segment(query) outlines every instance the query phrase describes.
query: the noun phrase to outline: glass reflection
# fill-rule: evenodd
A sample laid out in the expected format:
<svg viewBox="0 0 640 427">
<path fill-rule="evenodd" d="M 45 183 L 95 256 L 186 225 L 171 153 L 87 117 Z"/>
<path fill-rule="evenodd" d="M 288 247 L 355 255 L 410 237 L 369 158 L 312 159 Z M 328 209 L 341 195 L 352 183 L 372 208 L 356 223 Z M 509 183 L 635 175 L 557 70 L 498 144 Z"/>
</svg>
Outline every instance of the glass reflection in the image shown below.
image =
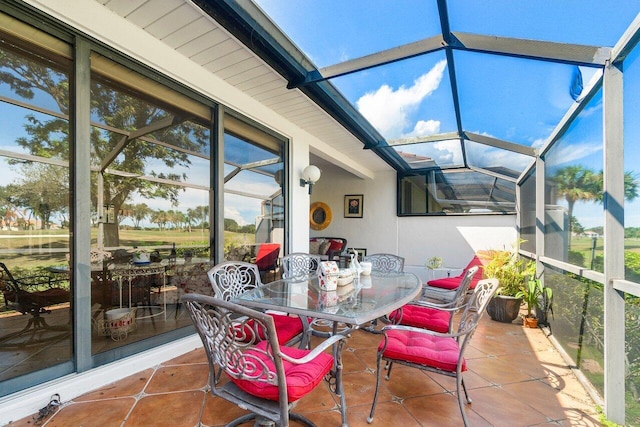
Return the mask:
<svg viewBox="0 0 640 427">
<path fill-rule="evenodd" d="M 568 130 L 552 148 L 545 157 L 548 199 L 545 208 L 546 212 L 545 255 L 583 267 L 603 271 L 603 237 L 602 174 L 603 165 L 602 144 L 602 100 L 600 91 L 573 122 Z"/>
<path fill-rule="evenodd" d="M 25 374 L 25 379 L 20 381 L 20 388 L 32 385 L 35 376 L 28 375 L 72 360 L 73 324 L 70 307 L 74 290 L 70 280 L 68 258 L 70 243 L 70 202 L 69 137 L 70 129 L 68 117 L 70 65 L 64 61 L 57 62 L 41 53 L 34 54 L 13 42 L 0 38 L 0 125 L 2 129 L 0 162 L 2 169 L 0 180 L 0 315 L 0 357 L 3 361 L 3 367 L 0 371 L 0 383 Z M 9 393 L 8 387 L 0 387 L 0 396 Z M 42 378 L 50 373 L 40 373 Z"/>
<path fill-rule="evenodd" d="M 115 83 L 93 70 L 91 86 L 92 106 L 92 122 L 91 143 L 93 171 L 91 179 L 92 225 L 96 237 L 92 244 L 91 258 L 92 354 L 109 353 L 114 349 L 190 325 L 188 317 L 180 310 L 179 297 L 186 292 L 212 293 L 205 272 L 211 267 L 209 246 L 210 238 L 209 209 L 210 175 L 210 133 L 208 124 L 185 118 L 194 116 L 165 104 L 144 91 Z"/>
</svg>

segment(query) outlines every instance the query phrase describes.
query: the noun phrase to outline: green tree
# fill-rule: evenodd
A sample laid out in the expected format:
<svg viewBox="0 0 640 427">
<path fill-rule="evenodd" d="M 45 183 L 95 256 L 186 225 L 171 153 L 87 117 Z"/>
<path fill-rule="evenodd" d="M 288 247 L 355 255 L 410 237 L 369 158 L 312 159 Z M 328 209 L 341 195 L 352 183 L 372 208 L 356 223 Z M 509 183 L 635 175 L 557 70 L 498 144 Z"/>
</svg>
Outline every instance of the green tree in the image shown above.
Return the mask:
<svg viewBox="0 0 640 427">
<path fill-rule="evenodd" d="M 627 171 L 624 175 L 624 197 L 626 201 L 631 201 L 638 197 L 638 182 L 634 173 Z M 596 185 L 600 190 L 596 195 L 595 200 L 602 203 L 604 195 L 602 189 L 604 188 L 603 181 L 603 171 L 600 171 L 595 177 L 596 181 Z"/>
<path fill-rule="evenodd" d="M 166 211 L 162 210 L 155 210 L 157 211 L 152 211 L 150 215 L 150 221 L 155 224 L 157 224 L 159 228 L 161 231 L 165 229 L 166 225 L 169 221 L 169 217 Z"/>
<path fill-rule="evenodd" d="M 601 191 L 597 189 L 597 180 L 593 171 L 581 165 L 571 165 L 558 170 L 551 179 L 555 186 L 557 195 L 564 198 L 567 202 L 568 212 L 568 217 L 572 219 L 575 203 L 578 201 L 594 200 Z M 571 237 L 573 230 L 571 220 L 569 223 L 569 234 Z M 569 248 L 571 244 L 569 238 Z"/>
<path fill-rule="evenodd" d="M 92 127 L 90 139 L 93 167 L 103 172 L 104 204 L 113 204 L 117 213 L 134 192 L 145 198 L 159 197 L 171 200 L 176 206 L 179 189 L 166 181 L 184 181 L 187 176 L 146 170 L 149 164 L 162 164 L 169 169 L 190 164 L 186 151 L 199 151 L 208 144 L 208 132 L 206 127 L 197 125 L 187 120 L 186 115 L 149 102 L 132 94 L 136 89 L 117 87 L 96 75 L 91 84 L 91 111 L 92 121 L 103 124 L 103 128 Z M 49 95 L 63 115 L 69 115 L 69 81 L 66 72 L 49 62 L 39 62 L 0 48 L 0 82 L 4 83 L 21 98 L 31 100 L 38 91 Z M 32 155 L 69 159 L 69 124 L 66 118 L 49 116 L 44 120 L 31 114 L 27 116 L 25 128 L 27 135 L 15 141 Z M 117 219 L 115 224 L 104 224 L 105 245 L 110 246 L 119 246 Z M 98 205 L 96 186 L 98 181 L 95 172 L 92 177 L 94 207 Z M 131 177 L 149 175 L 158 179 L 146 180 Z M 119 174 L 109 172 L 110 170 L 123 172 Z M 169 147 L 181 148 L 175 150 Z"/>
<path fill-rule="evenodd" d="M 136 229 L 140 229 L 140 223 L 151 214 L 151 210 L 148 205 L 144 203 L 136 204 L 131 206 L 132 218 L 134 222 L 134 226 Z"/>
<path fill-rule="evenodd" d="M 237 222 L 233 219 L 225 218 L 224 221 L 224 230 L 227 231 L 237 232 L 239 228 L 239 226 Z"/>
<path fill-rule="evenodd" d="M 68 168 L 41 163 L 28 162 L 20 166 L 20 171 L 22 178 L 12 185 L 6 186 L 5 190 L 13 205 L 32 211 L 36 218 L 40 218 L 40 229 L 46 229 L 50 228 L 52 216 L 58 214 L 61 226 L 67 222 L 69 210 Z"/>
</svg>

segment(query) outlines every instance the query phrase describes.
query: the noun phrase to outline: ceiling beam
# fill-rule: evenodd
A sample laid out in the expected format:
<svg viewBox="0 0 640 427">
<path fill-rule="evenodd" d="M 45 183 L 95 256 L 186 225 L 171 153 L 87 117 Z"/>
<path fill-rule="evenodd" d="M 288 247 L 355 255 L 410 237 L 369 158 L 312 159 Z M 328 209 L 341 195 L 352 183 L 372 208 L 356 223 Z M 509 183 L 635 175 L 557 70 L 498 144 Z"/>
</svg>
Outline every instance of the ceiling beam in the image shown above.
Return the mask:
<svg viewBox="0 0 640 427">
<path fill-rule="evenodd" d="M 439 35 L 426 39 L 385 50 L 372 54 L 346 61 L 319 69 L 315 72 L 309 73 L 305 79 L 293 86 L 297 87 L 345 75 L 407 59 L 428 53 L 443 49 L 443 38 Z"/>
<path fill-rule="evenodd" d="M 532 157 L 536 157 L 536 150 L 530 147 L 511 142 L 506 141 L 492 137 L 491 137 L 470 132 L 465 132 L 465 139 L 478 143 L 489 146 L 503 149 Z"/>
<path fill-rule="evenodd" d="M 408 145 L 421 143 L 434 142 L 461 139 L 463 135 L 461 135 L 456 132 L 451 132 L 447 133 L 444 133 L 432 135 L 399 139 L 391 140 L 388 141 L 388 145 L 392 146 L 403 145 Z"/>
<path fill-rule="evenodd" d="M 611 48 L 594 46 L 572 44 L 513 38 L 482 35 L 457 32 L 453 32 L 450 48 L 517 57 L 522 58 L 542 60 L 594 67 L 603 67 L 611 54 Z"/>
</svg>

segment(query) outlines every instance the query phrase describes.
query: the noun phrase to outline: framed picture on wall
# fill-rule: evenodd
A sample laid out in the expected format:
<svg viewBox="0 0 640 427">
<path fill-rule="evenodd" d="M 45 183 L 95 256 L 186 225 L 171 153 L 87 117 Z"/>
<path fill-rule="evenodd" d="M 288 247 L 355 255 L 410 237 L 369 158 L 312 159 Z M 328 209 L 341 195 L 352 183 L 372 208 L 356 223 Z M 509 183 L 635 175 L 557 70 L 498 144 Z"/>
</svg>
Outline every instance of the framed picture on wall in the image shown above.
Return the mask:
<svg viewBox="0 0 640 427">
<path fill-rule="evenodd" d="M 344 195 L 344 218 L 363 218 L 363 195 Z"/>
</svg>

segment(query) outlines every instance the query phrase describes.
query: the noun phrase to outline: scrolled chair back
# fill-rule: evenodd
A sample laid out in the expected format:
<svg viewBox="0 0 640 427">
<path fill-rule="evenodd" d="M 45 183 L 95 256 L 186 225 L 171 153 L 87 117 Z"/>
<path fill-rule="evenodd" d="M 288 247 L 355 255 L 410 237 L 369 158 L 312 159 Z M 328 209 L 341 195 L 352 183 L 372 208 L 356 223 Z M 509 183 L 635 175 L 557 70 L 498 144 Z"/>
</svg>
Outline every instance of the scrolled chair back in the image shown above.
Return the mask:
<svg viewBox="0 0 640 427">
<path fill-rule="evenodd" d="M 300 277 L 304 277 L 316 274 L 320 265 L 320 256 L 301 252 L 294 253 L 291 253 L 282 258 L 283 278 Z"/>
<path fill-rule="evenodd" d="M 480 319 L 483 315 L 490 300 L 496 292 L 499 285 L 498 279 L 494 278 L 480 280 L 476 286 L 460 318 L 458 325 L 458 334 L 464 337 L 465 341 L 470 340 Z"/>
<path fill-rule="evenodd" d="M 206 347 L 205 350 L 212 368 L 218 366 L 231 377 L 238 380 L 247 379 L 278 385 L 277 373 L 268 367 L 267 361 L 271 361 L 273 367 L 274 345 L 278 347 L 277 340 L 273 343 L 270 337 L 276 337 L 275 327 L 271 316 L 225 301 L 209 297 L 203 298 L 196 294 L 191 294 L 185 302 L 197 331 Z M 267 344 L 262 348 L 255 345 L 263 341 Z"/>
<path fill-rule="evenodd" d="M 226 261 L 215 266 L 207 272 L 211 284 L 216 297 L 227 301 L 249 290 L 262 286 L 258 267 L 254 264 L 238 261 Z"/>
<path fill-rule="evenodd" d="M 404 271 L 404 258 L 394 254 L 384 253 L 379 253 L 368 255 L 363 257 L 363 261 L 372 262 L 372 271 L 376 272 L 389 273 L 400 273 Z"/>
</svg>

